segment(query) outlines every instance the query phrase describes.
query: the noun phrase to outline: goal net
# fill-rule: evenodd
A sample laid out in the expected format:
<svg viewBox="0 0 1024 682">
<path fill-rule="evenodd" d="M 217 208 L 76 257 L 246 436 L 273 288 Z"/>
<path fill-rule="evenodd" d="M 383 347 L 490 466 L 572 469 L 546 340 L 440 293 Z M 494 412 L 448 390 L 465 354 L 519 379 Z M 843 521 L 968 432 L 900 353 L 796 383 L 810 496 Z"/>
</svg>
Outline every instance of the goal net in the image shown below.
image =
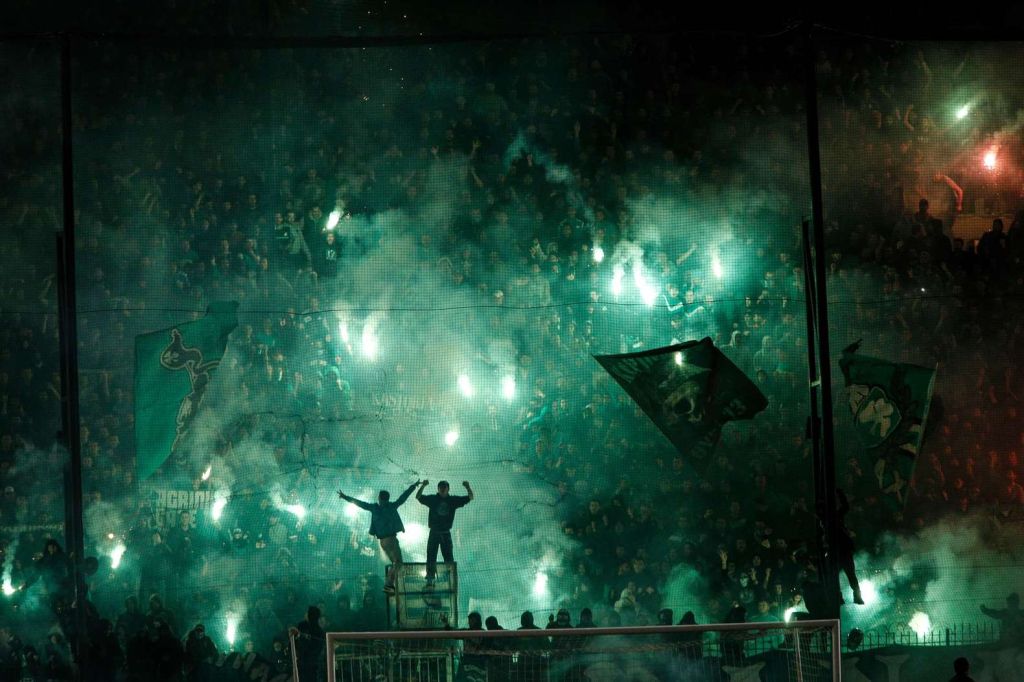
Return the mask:
<svg viewBox="0 0 1024 682">
<path fill-rule="evenodd" d="M 692 681 L 807 682 L 839 680 L 839 622 L 831 620 L 784 623 L 756 623 L 678 626 L 520 630 L 471 630 L 356 633 L 338 632 L 327 633 L 326 660 L 328 682 L 353 682 L 603 682 Z"/>
</svg>

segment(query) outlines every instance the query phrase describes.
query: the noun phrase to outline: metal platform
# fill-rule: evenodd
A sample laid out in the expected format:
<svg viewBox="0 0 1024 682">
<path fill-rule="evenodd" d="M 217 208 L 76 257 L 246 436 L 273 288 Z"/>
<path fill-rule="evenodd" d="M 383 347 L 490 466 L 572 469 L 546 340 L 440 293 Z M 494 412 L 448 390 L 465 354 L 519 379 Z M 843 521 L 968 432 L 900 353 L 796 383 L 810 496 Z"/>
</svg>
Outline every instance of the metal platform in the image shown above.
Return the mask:
<svg viewBox="0 0 1024 682">
<path fill-rule="evenodd" d="M 437 563 L 437 574 L 432 587 L 426 583 L 426 563 L 405 563 L 398 569 L 395 580 L 395 592 L 387 597 L 388 623 L 389 629 L 408 630 L 425 630 L 453 628 L 459 628 L 458 595 L 458 580 L 457 563 Z"/>
</svg>

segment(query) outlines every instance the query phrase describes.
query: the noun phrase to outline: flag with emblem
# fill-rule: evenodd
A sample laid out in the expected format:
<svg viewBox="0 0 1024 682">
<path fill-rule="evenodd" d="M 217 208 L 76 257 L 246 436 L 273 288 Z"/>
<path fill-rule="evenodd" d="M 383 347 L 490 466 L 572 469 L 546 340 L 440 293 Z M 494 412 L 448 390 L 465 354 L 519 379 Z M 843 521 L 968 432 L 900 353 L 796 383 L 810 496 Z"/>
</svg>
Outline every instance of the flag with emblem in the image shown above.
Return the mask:
<svg viewBox="0 0 1024 682">
<path fill-rule="evenodd" d="M 641 352 L 594 357 L 637 404 L 678 450 L 700 473 L 705 471 L 717 444 L 723 426 L 731 420 L 750 419 L 767 407 L 767 400 L 754 383 L 714 345 L 709 337 L 704 339 Z"/>
<path fill-rule="evenodd" d="M 921 448 L 932 398 L 936 369 L 912 364 L 894 362 L 862 355 L 857 352 L 861 342 L 857 342 L 843 350 L 839 364 L 845 380 L 848 401 L 855 427 L 874 456 L 874 475 L 880 492 L 902 505 L 906 499 L 905 491 L 911 479 L 917 456 Z"/>
<path fill-rule="evenodd" d="M 223 302 L 211 305 L 203 318 L 154 332 L 137 336 L 135 340 L 135 428 L 138 478 L 142 480 L 152 475 L 185 440 L 197 415 L 201 410 L 208 387 L 224 353 L 230 333 L 237 325 L 237 302 Z"/>
</svg>

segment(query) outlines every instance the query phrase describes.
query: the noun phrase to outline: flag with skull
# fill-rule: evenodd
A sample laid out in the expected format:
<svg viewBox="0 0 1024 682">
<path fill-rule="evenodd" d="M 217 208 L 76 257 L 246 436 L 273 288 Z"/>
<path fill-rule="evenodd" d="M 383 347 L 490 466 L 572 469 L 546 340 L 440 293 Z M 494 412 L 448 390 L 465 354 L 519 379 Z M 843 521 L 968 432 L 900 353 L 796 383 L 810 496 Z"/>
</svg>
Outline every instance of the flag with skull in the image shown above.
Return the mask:
<svg viewBox="0 0 1024 682">
<path fill-rule="evenodd" d="M 767 407 L 767 400 L 754 383 L 714 345 L 710 338 L 640 352 L 594 357 L 699 472 L 704 472 L 718 441 L 722 427 L 727 421 L 752 418 Z"/>
<path fill-rule="evenodd" d="M 936 369 L 912 364 L 894 362 L 858 354 L 859 342 L 844 349 L 839 364 L 845 380 L 848 401 L 855 427 L 875 457 L 874 472 L 880 492 L 893 498 L 901 505 L 905 502 L 905 490 L 911 479 L 916 458 L 922 446 L 933 389 Z"/>
</svg>

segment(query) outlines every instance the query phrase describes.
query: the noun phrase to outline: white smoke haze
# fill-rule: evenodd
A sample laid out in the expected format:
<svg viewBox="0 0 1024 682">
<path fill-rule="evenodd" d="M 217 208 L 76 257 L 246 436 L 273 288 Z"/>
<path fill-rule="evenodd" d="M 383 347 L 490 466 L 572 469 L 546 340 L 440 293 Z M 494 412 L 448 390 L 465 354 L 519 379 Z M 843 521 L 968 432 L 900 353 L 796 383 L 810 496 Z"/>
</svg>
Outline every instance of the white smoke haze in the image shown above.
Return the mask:
<svg viewBox="0 0 1024 682">
<path fill-rule="evenodd" d="M 272 548 L 274 568 L 211 551 L 189 578 L 195 589 L 220 592 L 219 627 L 226 628 L 227 612 L 244 619 L 244 607 L 229 601 L 264 579 L 300 592 L 301 611 L 340 579 L 358 604 L 359 577 L 369 570 L 383 576 L 383 563 L 364 511 L 351 512 L 335 490 L 372 501 L 382 488 L 396 496 L 416 479 L 449 480 L 456 495 L 468 479 L 478 498 L 456 515 L 456 549 L 463 603 L 514 628 L 520 611 L 553 609 L 574 598 L 571 558 L 581 544 L 563 531 L 563 522 L 589 499 L 610 496 L 628 464 L 639 481 L 661 481 L 652 460 L 673 455 L 654 428 L 629 403 L 601 418 L 617 421 L 622 444 L 607 444 L 614 457 L 581 466 L 565 498 L 558 492 L 558 472 L 548 472 L 520 442 L 527 440 L 522 424 L 552 395 L 553 376 L 570 374 L 573 417 L 557 427 L 563 444 L 588 447 L 588 423 L 578 416 L 594 396 L 621 397 L 587 354 L 628 350 L 711 335 L 746 370 L 761 338 L 736 336 L 730 324 L 745 314 L 739 283 L 759 279 L 783 250 L 799 265 L 794 229 L 809 212 L 806 147 L 800 115 L 780 114 L 745 125 L 710 124 L 702 161 L 680 155 L 667 159 L 660 143 L 622 143 L 634 157 L 621 165 L 632 191 L 613 216 L 614 199 L 536 142 L 529 122 L 517 123 L 491 150 L 505 171 L 529 157 L 556 194 L 556 211 L 572 206 L 592 244 L 602 228 L 605 259 L 599 267 L 578 269 L 597 296 L 595 345 L 575 355 L 555 352 L 533 323 L 565 312 L 579 301 L 556 289 L 548 292 L 552 310 L 496 306 L 496 290 L 509 299 L 530 268 L 523 246 L 536 236 L 545 250 L 550 240 L 535 216 L 539 209 L 487 186 L 483 219 L 468 232 L 456 232 L 454 223 L 468 218 L 475 163 L 468 148 L 389 155 L 391 145 L 416 151 L 420 128 L 467 87 L 446 76 L 423 90 L 409 79 L 399 87 L 388 69 L 422 60 L 443 71 L 443 60 L 411 47 L 357 63 L 358 50 L 321 66 L 328 87 L 288 81 L 289 106 L 303 113 L 298 125 L 263 125 L 258 118 L 264 96 L 224 92 L 225 107 L 208 113 L 217 145 L 248 147 L 265 180 L 260 200 L 269 200 L 285 166 L 295 167 L 294 185 L 320 160 L 306 148 L 306 136 L 358 151 L 361 166 L 387 165 L 372 191 L 376 209 L 362 212 L 352 191 L 335 232 L 344 245 L 338 276 L 309 286 L 280 264 L 280 274 L 290 280 L 266 302 L 243 301 L 239 323 L 187 442 L 164 478 L 143 484 L 139 496 L 88 504 L 85 518 L 90 545 L 101 550 L 107 527 L 122 535 L 133 525 L 133 508 L 154 488 L 192 489 L 207 466 L 213 466 L 206 488 L 227 499 L 221 521 L 199 520 L 220 542 L 236 526 L 255 538 L 265 529 L 240 511 L 246 503 L 302 504 L 308 511 L 297 532 L 315 532 L 330 556 L 296 561 L 297 586 L 280 569 L 290 558 Z M 888 535 L 873 547 L 871 529 L 855 528 L 864 540 L 858 565 L 880 595 L 875 605 L 847 609 L 843 627 L 908 622 L 915 610 L 925 610 L 936 626 L 980 619 L 975 602 L 997 607 L 1014 586 L 1015 532 L 980 515 L 945 520 L 914 535 Z M 308 328 L 321 326 L 331 335 L 324 356 L 340 355 L 356 408 L 327 418 L 271 399 L 238 369 L 243 325 L 277 320 L 289 307 Z M 143 234 L 144 254 L 113 250 L 100 256 L 108 279 L 95 287 L 83 285 L 83 299 L 103 308 L 107 288 L 118 298 L 152 273 L 145 311 L 132 309 L 130 317 L 89 314 L 88 332 L 125 325 L 119 340 L 184 321 L 220 295 L 210 286 L 193 301 L 155 282 L 177 257 L 176 226 L 141 209 L 138 196 L 109 195 L 114 213 L 130 217 L 129 234 Z M 837 274 L 829 287 L 846 302 L 833 309 L 833 349 L 864 336 L 864 352 L 880 355 L 903 344 L 891 326 L 878 323 L 891 315 L 883 270 L 864 267 Z M 661 258 L 672 260 L 695 245 L 680 274 L 716 303 L 668 331 Z M 694 567 L 679 563 L 661 586 L 663 604 L 707 623 L 710 586 Z M 832 130 L 825 137 L 826 201 L 841 209 L 841 183 L 873 174 L 872 159 L 848 155 L 843 131 Z M 402 539 L 407 559 L 423 558 L 426 511 L 412 499 L 401 509 L 408 531 Z M 729 428 L 720 454 L 745 456 L 761 445 L 742 440 L 756 425 Z M 790 416 L 780 442 L 802 432 L 803 386 L 782 401 Z M 976 369 L 966 354 L 949 359 L 938 387 L 954 394 L 958 377 Z M 837 396 L 840 460 L 861 453 Z M 94 232 L 101 214 L 86 206 L 82 241 L 125 233 L 110 227 Z M 316 373 L 314 349 L 298 345 L 282 348 L 288 358 L 301 357 L 307 379 Z M 110 139 L 83 136 L 82 159 L 107 157 Z M 344 122 L 379 119 L 385 136 L 360 138 Z M 487 286 L 467 287 L 454 281 L 464 255 Z M 43 452 L 28 448 L 15 467 L 30 480 Z M 650 309 L 633 276 L 635 264 L 659 295 Z M 936 169 L 952 163 L 944 154 L 923 148 L 921 164 Z M 387 196 L 418 190 L 406 208 L 384 208 Z M 1019 131 L 1020 119 L 1011 120 L 993 139 L 1000 145 Z M 615 266 L 623 268 L 622 296 L 615 302 L 610 290 Z M 366 180 L 354 166 L 338 172 L 349 188 Z M 60 484 L 40 479 L 27 491 L 34 499 Z M 464 372 L 476 391 L 471 399 L 457 391 L 457 377 Z M 914 347 L 903 360 L 927 363 L 930 350 Z M 794 297 L 797 337 L 803 334 L 803 302 Z M 102 360 L 130 374 L 128 355 Z M 502 380 L 517 377 L 512 400 L 502 394 Z M 145 141 L 128 131 L 118 141 L 143 148 Z M 793 447 L 779 443 L 774 451 L 785 457 L 800 457 Z M 712 175 L 701 168 L 716 156 L 726 159 Z M 25 268 L 14 249 L 2 262 Z M 17 206 L 2 214 L 21 227 Z M 320 202 L 326 216 L 336 199 L 328 195 Z M 605 210 L 607 225 L 598 225 L 595 205 Z M 562 77 L 552 68 L 550 86 L 559 88 Z M 875 320 L 858 315 L 857 307 L 877 312 Z M 631 441 L 650 446 L 649 452 L 628 449 Z M 451 446 L 444 444 L 448 432 L 460 434 Z M 749 482 L 736 480 L 733 495 Z"/>
<path fill-rule="evenodd" d="M 102 501 L 90 503 L 85 510 L 85 527 L 89 529 L 95 537 L 94 541 L 98 544 L 102 543 L 113 547 L 113 542 L 123 531 L 127 526 L 121 508 L 110 502 Z"/>
<path fill-rule="evenodd" d="M 546 181 L 553 185 L 563 187 L 567 204 L 577 210 L 579 216 L 589 224 L 594 223 L 594 212 L 581 190 L 578 177 L 568 165 L 557 162 L 549 153 L 530 141 L 525 131 L 520 130 L 503 155 L 503 162 L 506 169 L 515 161 L 525 156 L 529 165 L 543 167 Z"/>
<path fill-rule="evenodd" d="M 516 455 L 486 412 L 501 404 L 500 377 L 515 371 L 519 352 L 511 341 L 493 338 L 479 312 L 430 312 L 440 302 L 451 309 L 491 303 L 489 296 L 454 286 L 444 269 L 423 266 L 440 260 L 454 213 L 449 185 L 461 182 L 466 172 L 465 158 L 432 162 L 416 215 L 394 210 L 342 220 L 336 232 L 342 237 L 369 239 L 369 253 L 343 261 L 344 276 L 326 284 L 322 305 L 328 313 L 309 312 L 307 326 L 325 324 L 339 344 L 336 349 L 359 375 L 374 383 L 358 390 L 431 400 L 436 417 L 401 419 L 401 415 L 355 412 L 336 423 L 265 404 L 253 420 L 253 403 L 240 392 L 241 373 L 230 371 L 240 333 L 236 331 L 183 448 L 187 461 L 175 485 L 190 488 L 212 463 L 209 487 L 230 495 L 221 520 L 214 525 L 220 538 L 237 524 L 255 536 L 257 531 L 236 516 L 237 496 L 247 490 L 268 499 L 286 519 L 295 472 L 308 470 L 315 492 L 298 501 L 309 510 L 301 525 L 323 529 L 330 546 L 346 545 L 350 534 L 360 538 L 360 546 L 381 558 L 377 546 L 366 534 L 370 516 L 363 512 L 349 516 L 334 492 L 339 488 L 364 500 L 375 500 L 378 489 L 389 489 L 394 497 L 417 478 L 431 479 L 430 493 L 441 478 L 451 479 L 454 494 L 461 494 L 461 479 L 470 480 L 479 499 L 458 514 L 456 544 L 463 594 L 497 604 L 517 604 L 532 591 L 535 569 L 528 557 L 544 556 L 546 569 L 554 576 L 560 556 L 567 555 L 571 545 L 558 530 L 555 486 L 532 476 L 528 467 L 514 467 Z M 194 569 L 190 582 L 198 590 L 228 590 L 233 558 L 215 558 Z M 339 577 L 351 585 L 358 584 L 359 568 L 347 567 L 327 579 L 316 566 L 297 564 L 314 592 Z M 408 529 L 423 529 L 427 511 L 411 499 L 401 511 Z M 354 460 L 323 459 L 316 453 L 342 446 L 353 432 L 356 436 Z M 412 559 L 425 559 L 425 534 L 406 532 L 406 555 Z M 468 401 L 454 390 L 459 372 L 466 371 L 482 393 Z M 462 435 L 453 448 L 444 447 L 441 436 L 455 425 Z M 246 432 L 225 450 L 225 438 L 243 422 Z M 374 358 L 364 353 L 368 335 L 378 340 Z M 338 320 L 344 321 L 352 352 L 343 347 Z M 306 354 L 307 348 L 285 348 L 286 354 Z M 522 560 L 505 560 L 511 547 Z M 411 535 L 419 534 L 417 545 L 409 544 Z M 496 611 L 505 622 L 513 614 Z M 416 360 L 429 356 L 429 365 Z M 283 458 L 274 449 L 285 447 Z M 288 553 L 276 557 L 288 562 Z"/>
<path fill-rule="evenodd" d="M 708 578 L 693 567 L 685 564 L 680 564 L 673 568 L 664 589 L 663 608 L 671 608 L 676 622 L 679 622 L 686 611 L 693 611 L 697 623 L 714 622 L 715 614 L 709 614 L 703 606 L 709 593 Z"/>
<path fill-rule="evenodd" d="M 988 514 L 974 513 L 964 517 L 949 517 L 910 536 L 883 535 L 878 544 L 880 550 L 874 554 L 862 553 L 857 556 L 858 578 L 872 580 L 879 597 L 876 603 L 847 610 L 844 615 L 844 629 L 857 627 L 866 631 L 878 629 L 878 623 L 907 625 L 916 611 L 924 612 L 929 616 L 933 629 L 958 628 L 965 624 L 987 622 L 978 608 L 980 604 L 997 609 L 1005 608 L 1005 597 L 1021 590 L 1019 566 L 1023 553 L 1019 543 L 1019 530 L 1012 524 L 1002 524 Z M 844 577 L 840 584 L 849 595 Z"/>
</svg>

